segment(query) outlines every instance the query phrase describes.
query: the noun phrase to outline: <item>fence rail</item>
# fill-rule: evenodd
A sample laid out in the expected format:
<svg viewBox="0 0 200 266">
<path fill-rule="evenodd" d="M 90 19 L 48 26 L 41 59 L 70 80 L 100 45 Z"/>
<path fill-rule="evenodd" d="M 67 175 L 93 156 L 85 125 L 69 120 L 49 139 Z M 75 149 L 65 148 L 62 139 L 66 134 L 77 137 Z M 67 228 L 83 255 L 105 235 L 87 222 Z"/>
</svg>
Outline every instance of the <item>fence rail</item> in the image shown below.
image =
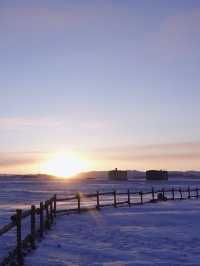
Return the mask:
<svg viewBox="0 0 200 266">
<path fill-rule="evenodd" d="M 67 213 L 87 211 L 94 209 L 99 209 L 103 207 L 113 206 L 115 207 L 126 204 L 129 206 L 148 203 L 156 202 L 159 200 L 181 200 L 186 199 L 199 198 L 199 188 L 189 188 L 191 187 L 183 188 L 176 188 L 172 187 L 167 189 L 157 189 L 157 190 L 153 188 L 149 191 L 132 191 L 129 189 L 126 191 L 115 191 L 117 190 L 103 192 L 99 191 L 95 193 L 89 194 L 77 193 L 74 197 L 56 198 L 57 206 L 57 213 Z"/>
<path fill-rule="evenodd" d="M 17 209 L 15 215 L 11 215 L 11 222 L 1 228 L 0 229 L 0 236 L 2 236 L 9 232 L 10 230 L 15 229 L 16 233 L 16 247 L 4 258 L 0 264 L 0 266 L 10 265 L 14 265 L 19 266 L 23 265 L 25 252 L 29 249 L 35 249 L 36 245 L 36 239 L 43 237 L 44 232 L 50 228 L 53 223 L 56 216 L 56 194 L 55 196 L 44 202 L 46 203 L 41 202 L 38 208 L 33 204 L 29 210 L 25 210 Z M 24 238 L 22 237 L 23 221 L 28 219 L 28 217 L 30 218 L 29 225 L 28 233 L 26 234 Z M 36 223 L 39 217 L 39 224 Z"/>
<path fill-rule="evenodd" d="M 132 191 L 128 189 L 125 191 L 118 191 L 116 190 L 103 192 L 101 191 L 96 191 L 96 193 L 84 194 L 79 192 L 74 196 L 59 198 L 55 195 L 45 202 L 40 202 L 39 206 L 32 205 L 29 210 L 25 210 L 17 209 L 15 214 L 11 216 L 11 222 L 0 228 L 0 237 L 6 234 L 16 228 L 16 246 L 3 260 L 0 264 L 0 266 L 13 265 L 19 266 L 23 265 L 24 260 L 24 256 L 28 250 L 35 249 L 37 240 L 43 238 L 45 232 L 50 229 L 55 219 L 57 214 L 81 213 L 82 212 L 94 210 L 99 210 L 104 207 L 112 206 L 116 208 L 121 205 L 126 205 L 130 207 L 134 205 L 140 205 L 148 203 L 154 203 L 159 201 L 174 200 L 180 200 L 196 198 L 200 196 L 198 187 L 194 188 L 189 187 L 185 188 L 175 188 L 173 187 L 169 189 L 155 189 L 153 188 L 149 191 Z M 30 219 L 28 232 L 23 239 L 22 237 L 23 221 L 29 219 Z"/>
</svg>

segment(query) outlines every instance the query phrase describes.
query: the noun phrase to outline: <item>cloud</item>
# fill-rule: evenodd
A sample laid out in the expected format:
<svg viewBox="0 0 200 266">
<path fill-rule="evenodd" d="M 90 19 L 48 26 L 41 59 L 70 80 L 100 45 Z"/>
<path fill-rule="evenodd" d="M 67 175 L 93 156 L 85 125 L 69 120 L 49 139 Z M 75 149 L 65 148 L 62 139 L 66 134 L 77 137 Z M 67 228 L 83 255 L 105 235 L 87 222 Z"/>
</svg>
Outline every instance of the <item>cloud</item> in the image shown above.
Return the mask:
<svg viewBox="0 0 200 266">
<path fill-rule="evenodd" d="M 134 145 L 114 147 L 109 147 L 101 149 L 97 149 L 91 152 L 93 158 L 98 159 L 108 160 L 115 161 L 144 161 L 151 160 L 149 161 L 164 160 L 180 160 L 195 160 L 200 159 L 200 140 L 195 142 L 191 142 L 169 143 L 158 144 L 144 145 Z"/>
<path fill-rule="evenodd" d="M 1 158 L 0 161 L 0 168 L 3 167 L 3 168 L 6 167 L 13 167 L 21 165 L 25 166 L 26 165 L 31 165 L 37 163 L 38 163 L 38 159 L 34 158 L 35 157 L 31 158 L 32 157 L 28 158 L 22 158 L 10 157 L 8 158 Z"/>
<path fill-rule="evenodd" d="M 96 149 L 99 151 L 105 152 L 106 151 L 114 152 L 118 151 L 123 152 L 131 151 L 142 152 L 147 152 L 155 150 L 155 151 L 157 150 L 161 151 L 162 150 L 175 150 L 179 149 L 184 150 L 182 149 L 192 150 L 196 149 L 199 150 L 200 148 L 200 141 L 192 141 L 190 142 L 178 142 L 154 144 L 138 145 L 133 145 L 133 144 L 122 146 L 105 147 L 100 149 Z"/>
<path fill-rule="evenodd" d="M 32 151 L 28 152 L 1 152 L 0 155 L 0 167 L 11 167 L 21 165 L 29 165 L 33 164 L 38 163 L 45 159 L 49 154 L 48 152 Z"/>
<path fill-rule="evenodd" d="M 40 172 L 40 166 L 48 157 L 50 153 L 46 152 L 35 151 L 32 151 L 28 152 L 1 152 L 0 155 L 0 173 L 8 174 L 11 173 L 17 174 L 15 173 L 23 174 L 27 174 L 36 173 Z"/>
<path fill-rule="evenodd" d="M 184 170 L 189 169 L 199 169 L 200 153 L 200 141 L 195 142 L 188 142 L 155 144 L 138 146 L 134 145 L 114 147 L 110 147 L 88 151 L 79 150 L 78 154 L 82 157 L 90 161 L 94 169 L 108 169 L 116 167 L 127 169 L 146 169 L 150 168 L 163 169 L 171 169 L 176 170 L 180 169 Z M 52 152 L 29 151 L 31 152 L 14 152 L 0 153 L 0 172 L 11 173 L 25 173 L 40 172 L 40 165 L 49 158 Z"/>
<path fill-rule="evenodd" d="M 33 127 L 56 127 L 64 125 L 62 124 L 64 123 L 60 120 L 52 117 L 1 117 L 0 120 L 0 130 L 9 130 Z"/>
<path fill-rule="evenodd" d="M 167 143 L 160 144 L 142 145 L 129 145 L 125 146 L 107 147 L 100 149 L 96 149 L 92 150 L 86 154 L 87 158 L 93 161 L 96 168 L 99 169 L 111 169 L 117 167 L 123 169 L 136 169 L 140 170 L 153 169 L 183 170 L 200 170 L 199 162 L 200 160 L 200 140 L 195 142 L 189 142 Z"/>
<path fill-rule="evenodd" d="M 164 160 L 186 160 L 184 159 L 192 160 L 196 159 L 194 160 L 200 159 L 200 153 L 175 153 L 177 154 L 171 153 L 167 153 L 163 154 L 143 154 L 139 155 L 129 154 L 124 155 L 123 157 L 119 154 L 108 156 L 107 155 L 106 159 L 121 161 L 142 161 L 149 160 L 147 161 Z"/>
</svg>

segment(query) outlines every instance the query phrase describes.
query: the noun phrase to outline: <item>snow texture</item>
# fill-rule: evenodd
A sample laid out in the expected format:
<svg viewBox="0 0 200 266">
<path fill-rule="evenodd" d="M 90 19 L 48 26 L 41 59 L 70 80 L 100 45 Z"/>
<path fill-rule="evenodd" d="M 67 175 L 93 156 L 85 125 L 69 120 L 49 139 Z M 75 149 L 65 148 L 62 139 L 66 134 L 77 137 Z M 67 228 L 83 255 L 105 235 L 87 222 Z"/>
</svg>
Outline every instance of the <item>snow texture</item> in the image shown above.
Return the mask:
<svg viewBox="0 0 200 266">
<path fill-rule="evenodd" d="M 184 265 L 199 266 L 200 256 L 200 228 L 199 224 L 200 216 L 200 202 L 197 200 L 188 200 L 186 201 L 170 201 L 157 204 L 154 203 L 141 206 L 112 208 L 112 207 L 105 208 L 98 212 L 93 212 L 80 214 L 74 214 L 58 217 L 57 222 L 53 229 L 40 244 L 37 250 L 26 258 L 26 265 L 33 266 L 37 265 L 46 266 L 54 266 L 79 265 L 83 266 L 92 265 L 116 266 L 129 265 L 167 265 Z"/>
<path fill-rule="evenodd" d="M 106 208 L 98 212 L 85 213 L 80 215 L 76 214 L 61 216 L 56 220 L 56 224 L 41 243 L 38 243 L 39 248 L 31 254 L 25 260 L 27 266 L 44 265 L 54 266 L 71 265 L 104 265 L 108 266 L 119 265 L 199 265 L 200 257 L 199 253 L 200 241 L 200 228 L 199 224 L 200 216 L 200 200 L 186 200 L 188 201 L 165 202 L 161 204 L 149 204 L 142 206 L 112 208 Z M 110 191 L 114 189 L 120 190 L 129 188 L 133 191 L 150 190 L 152 186 L 156 188 L 185 187 L 189 185 L 193 187 L 200 186 L 200 179 L 182 178 L 173 178 L 168 181 L 158 182 L 148 182 L 144 180 L 132 180 L 121 182 L 108 181 L 104 179 L 77 180 L 71 181 L 67 180 L 45 179 L 18 179 L 6 178 L 1 177 L 0 182 L 0 225 L 2 226 L 10 221 L 10 216 L 14 213 L 16 208 L 27 208 L 32 204 L 36 204 L 47 199 L 56 193 L 61 197 L 73 195 L 78 191 L 86 193 L 98 190 L 103 191 Z M 5 255 L 15 246 L 15 239 L 14 230 L 1 237 L 0 246 L 0 259 Z M 28 218 L 27 221 L 23 221 L 23 229 L 24 233 L 27 231 L 29 224 Z"/>
</svg>

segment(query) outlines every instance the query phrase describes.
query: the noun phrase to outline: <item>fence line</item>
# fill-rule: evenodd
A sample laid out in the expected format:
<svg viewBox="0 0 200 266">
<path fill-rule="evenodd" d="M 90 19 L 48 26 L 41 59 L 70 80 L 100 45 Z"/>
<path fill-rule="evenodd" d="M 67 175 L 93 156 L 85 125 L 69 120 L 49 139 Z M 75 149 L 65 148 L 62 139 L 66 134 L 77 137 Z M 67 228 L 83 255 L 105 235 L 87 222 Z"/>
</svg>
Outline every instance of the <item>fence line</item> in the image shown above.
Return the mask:
<svg viewBox="0 0 200 266">
<path fill-rule="evenodd" d="M 156 190 L 153 188 L 149 191 L 144 191 L 134 192 L 129 189 L 125 191 L 116 191 L 116 190 L 104 192 L 96 191 L 96 193 L 87 194 L 83 194 L 79 192 L 74 196 L 59 198 L 55 195 L 48 200 L 40 203 L 38 208 L 34 205 L 31 206 L 29 210 L 25 210 L 17 209 L 15 215 L 11 216 L 11 222 L 1 228 L 0 229 L 0 237 L 4 235 L 14 228 L 16 229 L 16 246 L 14 250 L 10 252 L 8 256 L 4 258 L 0 265 L 1 266 L 11 265 L 21 266 L 24 262 L 24 256 L 28 250 L 36 249 L 36 241 L 43 238 L 46 231 L 50 229 L 58 213 L 59 214 L 80 213 L 86 211 L 95 210 L 99 210 L 104 207 L 112 206 L 116 208 L 121 205 L 126 205 L 130 207 L 134 205 L 142 205 L 148 203 L 154 203 L 159 201 L 174 200 L 182 200 L 186 199 L 199 198 L 199 188 L 176 188 L 172 187 L 171 189 L 162 189 Z M 30 225 L 29 232 L 23 239 L 22 235 L 23 221 L 29 217 L 30 219 Z M 93 203 L 88 206 L 88 200 Z M 66 202 L 68 207 L 66 209 Z"/>
<path fill-rule="evenodd" d="M 75 196 L 62 198 L 56 198 L 57 208 L 57 213 L 70 213 L 88 211 L 94 209 L 100 210 L 103 206 L 104 207 L 112 206 L 116 208 L 117 206 L 127 204 L 129 207 L 133 205 L 143 204 L 156 202 L 161 200 L 165 201 L 166 200 L 181 200 L 186 199 L 199 198 L 199 188 L 176 188 L 172 187 L 171 189 L 161 189 L 155 190 L 153 187 L 151 191 L 144 191 L 134 192 L 129 189 L 125 192 L 120 192 L 115 190 L 107 192 L 103 192 L 97 191 L 96 193 L 88 194 L 77 193 Z M 87 205 L 88 200 L 92 201 L 92 205 Z"/>
<path fill-rule="evenodd" d="M 44 236 L 44 232 L 50 228 L 54 221 L 56 210 L 56 194 L 44 203 L 42 201 L 37 209 L 35 205 L 31 206 L 30 210 L 25 210 L 17 209 L 15 215 L 11 216 L 11 222 L 0 229 L 0 236 L 4 235 L 13 229 L 16 229 L 16 246 L 3 260 L 0 264 L 0 266 L 11 265 L 21 266 L 24 262 L 24 256 L 26 251 L 36 248 L 36 240 Z M 23 238 L 22 237 L 23 221 L 29 217 L 30 219 L 30 226 L 28 234 Z M 39 218 L 39 226 L 37 226 L 37 218 Z"/>
</svg>

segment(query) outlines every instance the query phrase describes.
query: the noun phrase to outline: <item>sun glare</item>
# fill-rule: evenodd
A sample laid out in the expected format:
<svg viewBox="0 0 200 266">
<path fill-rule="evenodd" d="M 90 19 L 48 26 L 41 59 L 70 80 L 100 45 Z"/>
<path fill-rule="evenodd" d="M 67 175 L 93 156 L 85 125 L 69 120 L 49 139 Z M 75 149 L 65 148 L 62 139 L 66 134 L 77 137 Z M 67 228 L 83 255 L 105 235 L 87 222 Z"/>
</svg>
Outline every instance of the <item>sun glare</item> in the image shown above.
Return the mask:
<svg viewBox="0 0 200 266">
<path fill-rule="evenodd" d="M 41 165 L 41 172 L 48 174 L 53 175 L 60 177 L 68 178 L 69 177 L 79 173 L 80 172 L 89 170 L 89 167 L 88 162 L 80 158 L 76 155 L 76 156 L 72 154 L 58 154 L 54 155 Z"/>
</svg>

